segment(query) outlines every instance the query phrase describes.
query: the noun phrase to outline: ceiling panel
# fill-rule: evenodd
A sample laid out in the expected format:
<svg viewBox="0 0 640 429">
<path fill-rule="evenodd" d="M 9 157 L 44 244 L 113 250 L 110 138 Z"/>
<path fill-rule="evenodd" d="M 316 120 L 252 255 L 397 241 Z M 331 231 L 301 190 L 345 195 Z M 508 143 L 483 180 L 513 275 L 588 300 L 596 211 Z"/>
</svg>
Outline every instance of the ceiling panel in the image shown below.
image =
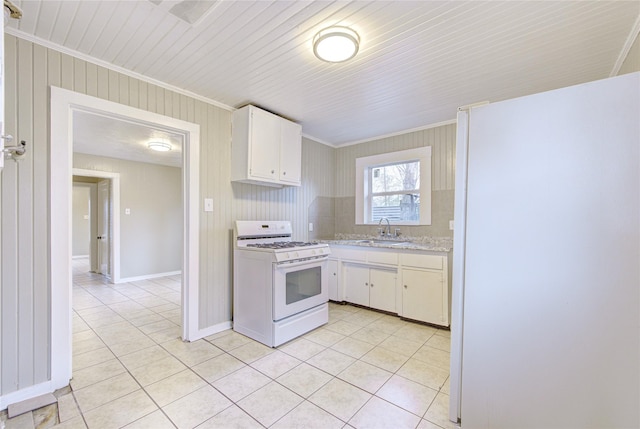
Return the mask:
<svg viewBox="0 0 640 429">
<path fill-rule="evenodd" d="M 73 149 L 75 153 L 82 153 L 106 157 L 182 168 L 182 151 L 183 135 L 154 128 L 146 124 L 123 120 L 109 116 L 77 110 L 73 114 Z M 148 142 L 158 140 L 171 144 L 171 150 L 166 152 L 157 152 L 148 148 Z"/>
<path fill-rule="evenodd" d="M 102 60 L 233 108 L 253 103 L 301 123 L 305 134 L 329 144 L 338 146 L 455 119 L 457 106 L 483 101 L 497 101 L 608 77 L 614 69 L 623 49 L 639 32 L 640 1 L 283 1 L 251 1 L 219 0 L 192 25 L 169 12 L 185 5 L 179 0 L 76 1 L 24 0 L 15 2 L 24 10 L 23 20 L 8 22 L 9 32 L 73 50 L 82 58 Z M 329 65 L 313 57 L 311 46 L 314 33 L 330 25 L 349 25 L 361 36 L 360 52 L 351 62 Z"/>
</svg>

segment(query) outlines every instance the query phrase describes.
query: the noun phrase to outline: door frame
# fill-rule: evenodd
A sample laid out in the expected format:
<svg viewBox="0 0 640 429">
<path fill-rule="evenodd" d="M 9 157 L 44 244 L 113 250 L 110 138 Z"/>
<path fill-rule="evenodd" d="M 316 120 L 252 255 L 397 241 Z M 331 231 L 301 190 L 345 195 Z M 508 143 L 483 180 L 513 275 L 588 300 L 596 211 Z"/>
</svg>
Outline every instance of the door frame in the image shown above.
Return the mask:
<svg viewBox="0 0 640 429">
<path fill-rule="evenodd" d="M 110 237 L 111 243 L 109 253 L 109 257 L 111 269 L 111 283 L 116 284 L 120 282 L 120 194 L 120 174 L 117 173 L 95 170 L 72 168 L 72 176 L 79 176 L 92 177 L 110 180 L 110 187 L 111 191 L 110 196 L 111 214 L 112 218 L 110 224 Z"/>
<path fill-rule="evenodd" d="M 184 136 L 182 180 L 183 178 L 183 252 L 182 275 L 182 336 L 184 340 L 193 341 L 206 335 L 198 326 L 199 318 L 198 286 L 199 274 L 199 172 L 200 125 L 53 86 L 50 86 L 50 114 L 49 183 L 50 189 L 49 238 L 50 242 L 49 261 L 51 295 L 51 345 L 50 349 L 51 381 L 53 390 L 68 385 L 72 375 L 72 256 L 71 235 L 72 205 L 73 111 L 81 110 L 104 115 L 118 119 L 143 123 Z"/>
</svg>

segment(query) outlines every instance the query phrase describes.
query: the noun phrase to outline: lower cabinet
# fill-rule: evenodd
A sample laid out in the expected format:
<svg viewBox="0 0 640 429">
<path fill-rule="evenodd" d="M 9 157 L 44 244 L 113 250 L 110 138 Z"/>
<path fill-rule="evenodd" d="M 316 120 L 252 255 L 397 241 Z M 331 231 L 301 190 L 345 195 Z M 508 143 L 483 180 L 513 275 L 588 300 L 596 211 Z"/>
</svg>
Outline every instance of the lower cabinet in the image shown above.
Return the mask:
<svg viewBox="0 0 640 429">
<path fill-rule="evenodd" d="M 333 301 L 342 301 L 342 298 L 339 293 L 339 277 L 338 273 L 339 269 L 339 261 L 337 260 L 329 259 L 327 264 L 328 274 L 328 291 L 329 299 Z"/>
<path fill-rule="evenodd" d="M 402 307 L 401 316 L 406 318 L 439 325 L 448 325 L 448 315 L 447 300 L 444 295 L 446 288 L 444 283 L 445 281 L 442 271 L 429 271 L 403 268 L 401 272 L 402 278 Z"/>
<path fill-rule="evenodd" d="M 446 253 L 424 252 L 409 250 L 382 249 L 331 245 L 332 258 L 328 261 L 329 287 L 329 299 L 339 302 L 343 301 L 393 313 L 405 318 L 445 327 L 450 326 L 450 282 L 449 257 Z"/>
<path fill-rule="evenodd" d="M 381 310 L 397 313 L 396 302 L 396 290 L 397 270 L 374 268 L 352 264 L 343 263 L 344 274 L 345 300 L 348 302 Z"/>
</svg>

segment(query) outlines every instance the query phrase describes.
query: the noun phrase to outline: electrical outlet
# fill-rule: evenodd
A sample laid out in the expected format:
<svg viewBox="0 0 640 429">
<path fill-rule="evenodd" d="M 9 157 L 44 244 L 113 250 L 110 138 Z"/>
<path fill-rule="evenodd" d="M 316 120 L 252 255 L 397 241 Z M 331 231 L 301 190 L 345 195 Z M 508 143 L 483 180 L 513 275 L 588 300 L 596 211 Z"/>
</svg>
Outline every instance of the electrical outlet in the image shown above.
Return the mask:
<svg viewBox="0 0 640 429">
<path fill-rule="evenodd" d="M 450 230 L 454 230 L 454 220 L 450 220 L 449 223 L 449 228 Z"/>
<path fill-rule="evenodd" d="M 313 232 L 313 223 L 310 222 L 308 226 L 308 230 L 309 232 Z"/>
<path fill-rule="evenodd" d="M 130 215 L 131 211 L 131 209 L 129 208 L 125 208 L 125 215 Z"/>
<path fill-rule="evenodd" d="M 207 212 L 213 212 L 213 199 L 209 198 L 205 198 L 204 201 L 204 211 Z"/>
</svg>

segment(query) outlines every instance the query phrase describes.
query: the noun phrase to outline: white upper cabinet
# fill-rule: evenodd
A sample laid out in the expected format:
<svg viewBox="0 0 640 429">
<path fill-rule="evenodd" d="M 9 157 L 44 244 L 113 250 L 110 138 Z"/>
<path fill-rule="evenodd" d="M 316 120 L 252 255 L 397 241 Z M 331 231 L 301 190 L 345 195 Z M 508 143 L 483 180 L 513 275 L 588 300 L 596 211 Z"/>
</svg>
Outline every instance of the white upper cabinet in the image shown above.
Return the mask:
<svg viewBox="0 0 640 429">
<path fill-rule="evenodd" d="M 233 115 L 232 150 L 232 163 L 231 180 L 240 182 L 279 187 L 284 186 L 301 186 L 301 126 L 278 116 L 260 109 L 254 106 L 246 106 L 235 111 Z"/>
<path fill-rule="evenodd" d="M 280 156 L 279 162 L 280 168 L 280 181 L 284 183 L 296 186 L 300 186 L 301 182 L 301 137 L 302 127 L 298 124 L 285 120 L 281 120 L 281 133 Z"/>
</svg>

